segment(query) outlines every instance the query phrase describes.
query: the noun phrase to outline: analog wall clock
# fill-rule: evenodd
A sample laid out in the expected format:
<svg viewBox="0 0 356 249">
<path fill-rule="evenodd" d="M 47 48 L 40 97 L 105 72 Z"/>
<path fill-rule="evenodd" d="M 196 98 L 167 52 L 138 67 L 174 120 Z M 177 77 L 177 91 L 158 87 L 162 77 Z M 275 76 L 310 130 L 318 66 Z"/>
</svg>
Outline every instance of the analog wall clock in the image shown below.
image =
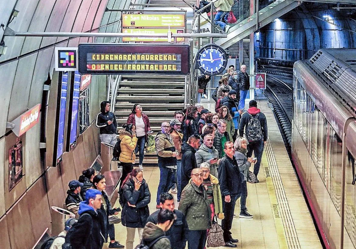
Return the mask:
<svg viewBox="0 0 356 249">
<path fill-rule="evenodd" d="M 197 66 L 202 73 L 205 74 L 214 75 L 221 74 L 225 69 L 227 65 L 227 55 L 224 49 L 223 50 L 220 46 L 213 44 L 208 44 L 199 50 L 196 56 L 197 60 Z"/>
</svg>

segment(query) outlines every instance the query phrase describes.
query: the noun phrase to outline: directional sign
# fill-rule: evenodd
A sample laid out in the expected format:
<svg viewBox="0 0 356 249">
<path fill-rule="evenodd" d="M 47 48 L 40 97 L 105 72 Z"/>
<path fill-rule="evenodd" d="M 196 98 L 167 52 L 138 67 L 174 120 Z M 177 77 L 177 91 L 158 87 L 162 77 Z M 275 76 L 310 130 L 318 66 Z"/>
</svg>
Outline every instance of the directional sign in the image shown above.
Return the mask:
<svg viewBox="0 0 356 249">
<path fill-rule="evenodd" d="M 168 35 L 167 35 L 168 31 L 174 34 L 180 33 L 184 33 L 184 28 L 178 29 L 169 29 L 171 30 L 165 29 L 146 29 L 142 28 L 138 29 L 129 29 L 125 28 L 121 31 L 123 31 L 123 33 L 132 34 L 161 34 L 166 35 L 166 37 L 123 37 L 123 41 L 125 42 L 129 41 L 140 42 L 168 42 Z M 177 38 L 177 41 L 180 42 L 184 41 L 184 38 Z"/>
<path fill-rule="evenodd" d="M 266 73 L 257 73 L 255 77 L 255 88 L 258 89 L 266 89 Z"/>
<path fill-rule="evenodd" d="M 122 27 L 185 27 L 185 15 L 183 14 L 123 14 L 122 17 Z"/>
</svg>

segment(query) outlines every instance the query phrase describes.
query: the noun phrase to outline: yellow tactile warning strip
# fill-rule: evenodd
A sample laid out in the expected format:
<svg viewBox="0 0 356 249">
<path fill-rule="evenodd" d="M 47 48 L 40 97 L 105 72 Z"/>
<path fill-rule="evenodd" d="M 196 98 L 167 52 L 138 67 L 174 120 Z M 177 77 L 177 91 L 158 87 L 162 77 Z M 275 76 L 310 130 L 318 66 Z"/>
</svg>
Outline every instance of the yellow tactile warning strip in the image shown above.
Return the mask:
<svg viewBox="0 0 356 249">
<path fill-rule="evenodd" d="M 297 233 L 291 213 L 281 177 L 279 173 L 277 162 L 271 145 L 268 140 L 265 146 L 265 157 L 267 160 L 267 162 L 263 162 L 264 168 L 266 175 L 266 182 L 270 200 L 274 214 L 274 219 L 279 242 L 280 248 L 291 248 L 296 249 L 301 248 Z"/>
</svg>

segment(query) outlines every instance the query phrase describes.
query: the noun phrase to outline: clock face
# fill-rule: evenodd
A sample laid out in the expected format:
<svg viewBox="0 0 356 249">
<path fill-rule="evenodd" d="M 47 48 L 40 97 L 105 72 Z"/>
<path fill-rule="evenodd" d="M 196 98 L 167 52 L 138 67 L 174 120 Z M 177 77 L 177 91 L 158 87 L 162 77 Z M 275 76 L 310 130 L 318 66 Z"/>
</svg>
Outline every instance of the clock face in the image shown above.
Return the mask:
<svg viewBox="0 0 356 249">
<path fill-rule="evenodd" d="M 227 57 L 226 53 L 223 49 L 216 45 L 212 44 L 210 44 L 200 49 L 197 55 L 197 63 L 200 70 L 203 74 L 207 74 L 212 75 L 220 74 L 225 70 L 227 63 Z"/>
</svg>

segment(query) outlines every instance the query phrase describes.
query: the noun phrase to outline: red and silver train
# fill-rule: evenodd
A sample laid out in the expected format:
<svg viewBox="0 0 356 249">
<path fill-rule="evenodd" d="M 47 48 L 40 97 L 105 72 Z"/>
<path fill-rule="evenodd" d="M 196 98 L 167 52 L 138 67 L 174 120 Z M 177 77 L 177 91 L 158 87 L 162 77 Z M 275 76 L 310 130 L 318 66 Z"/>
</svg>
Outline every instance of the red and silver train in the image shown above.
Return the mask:
<svg viewBox="0 0 356 249">
<path fill-rule="evenodd" d="M 320 49 L 309 61 L 299 61 L 294 64 L 293 96 L 294 100 L 294 114 L 292 136 L 292 157 L 298 175 L 322 238 L 326 248 L 356 248 L 356 196 L 355 173 L 356 139 L 356 49 Z"/>
</svg>

